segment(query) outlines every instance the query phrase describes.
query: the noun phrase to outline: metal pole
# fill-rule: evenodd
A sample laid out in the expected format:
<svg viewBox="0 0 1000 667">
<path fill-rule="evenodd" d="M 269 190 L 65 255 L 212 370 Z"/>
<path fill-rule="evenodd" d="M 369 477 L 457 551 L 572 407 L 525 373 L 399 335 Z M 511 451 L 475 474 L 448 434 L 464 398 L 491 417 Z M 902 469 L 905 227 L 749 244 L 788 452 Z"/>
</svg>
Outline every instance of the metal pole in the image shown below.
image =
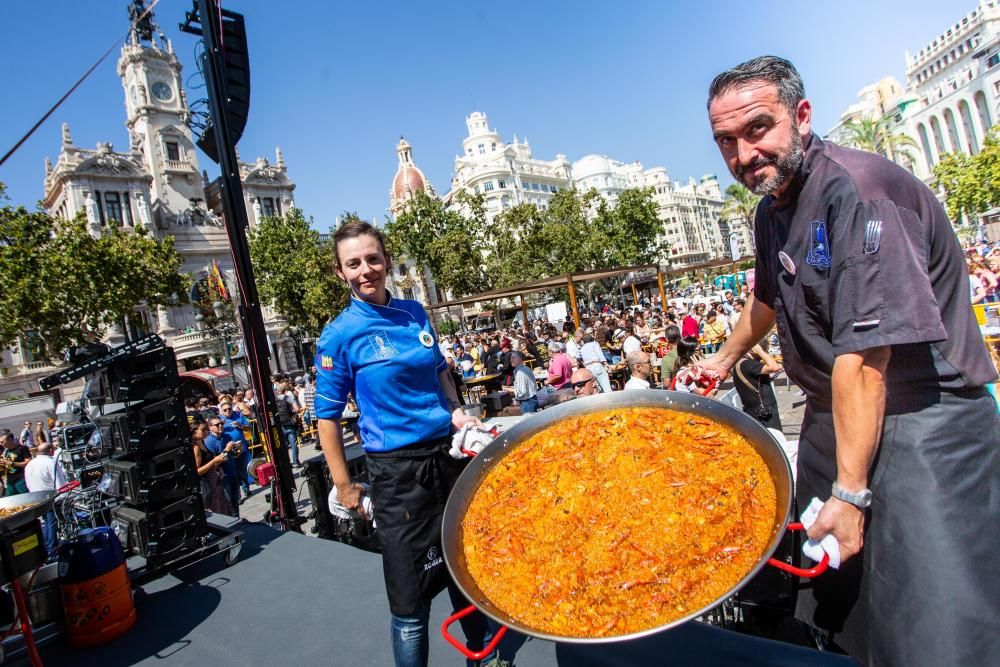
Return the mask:
<svg viewBox="0 0 1000 667">
<path fill-rule="evenodd" d="M 246 234 L 249 225 L 234 144 L 230 137 L 224 62 L 224 49 L 221 35 L 223 19 L 240 15 L 230 12 L 221 13 L 217 0 L 197 0 L 198 17 L 205 46 L 202 57 L 203 70 L 221 170 L 220 188 L 226 229 L 233 257 L 235 273 L 240 289 L 239 311 L 244 339 L 246 359 L 255 393 L 260 399 L 259 423 L 260 431 L 271 460 L 275 466 L 278 515 L 286 528 L 300 533 L 303 520 L 298 513 L 293 492 L 293 475 L 287 443 L 282 432 L 273 426 L 277 405 L 271 382 L 267 381 L 270 376 L 270 354 Z"/>
<path fill-rule="evenodd" d="M 525 300 L 523 294 L 520 295 L 520 303 L 522 312 L 523 320 L 522 324 L 524 329 L 528 329 L 528 314 Z"/>
<path fill-rule="evenodd" d="M 575 289 L 572 276 L 568 276 L 567 281 L 572 311 L 575 326 L 578 330 L 580 327 L 580 319 L 578 309 Z"/>
<path fill-rule="evenodd" d="M 661 302 L 660 306 L 661 310 L 666 311 L 666 305 L 667 301 L 665 296 L 665 292 L 663 279 L 663 275 L 658 268 L 657 272 L 657 276 L 659 292 L 661 297 Z"/>
</svg>

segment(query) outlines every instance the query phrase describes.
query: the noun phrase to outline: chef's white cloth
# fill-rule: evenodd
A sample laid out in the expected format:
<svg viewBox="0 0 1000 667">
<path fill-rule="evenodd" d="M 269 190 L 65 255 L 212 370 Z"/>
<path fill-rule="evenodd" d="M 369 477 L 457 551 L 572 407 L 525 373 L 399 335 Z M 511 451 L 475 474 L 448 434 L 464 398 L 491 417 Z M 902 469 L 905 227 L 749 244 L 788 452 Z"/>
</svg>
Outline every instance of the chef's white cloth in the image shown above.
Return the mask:
<svg viewBox="0 0 1000 667">
<path fill-rule="evenodd" d="M 452 444 L 449 454 L 456 459 L 462 459 L 481 452 L 494 438 L 489 428 L 475 423 L 465 424 L 453 437 Z"/>
<path fill-rule="evenodd" d="M 355 510 L 348 509 L 339 502 L 337 486 L 333 486 L 328 496 L 328 504 L 330 513 L 337 517 L 347 519 L 353 519 L 360 518 L 360 514 Z M 368 519 L 373 519 L 373 505 L 371 497 L 371 488 L 369 484 L 365 483 L 361 483 L 363 490 L 361 500 L 361 505 Z"/>
<path fill-rule="evenodd" d="M 803 543 L 802 550 L 805 555 L 816 562 L 821 562 L 824 553 L 829 554 L 829 568 L 839 569 L 841 558 L 839 544 L 833 534 L 828 534 L 819 541 L 807 538 Z M 820 499 L 814 497 L 801 515 L 800 520 L 807 531 L 814 524 L 824 504 Z"/>
</svg>

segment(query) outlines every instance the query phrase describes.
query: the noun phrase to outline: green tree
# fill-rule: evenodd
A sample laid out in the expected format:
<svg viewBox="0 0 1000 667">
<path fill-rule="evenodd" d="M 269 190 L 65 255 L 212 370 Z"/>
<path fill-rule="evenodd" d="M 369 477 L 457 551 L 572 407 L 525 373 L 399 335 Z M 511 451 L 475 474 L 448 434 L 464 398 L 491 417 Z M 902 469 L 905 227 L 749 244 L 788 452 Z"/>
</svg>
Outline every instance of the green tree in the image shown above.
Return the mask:
<svg viewBox="0 0 1000 667">
<path fill-rule="evenodd" d="M 282 217 L 268 217 L 261 220 L 248 234 L 250 252 L 262 302 L 274 308 L 293 327 L 301 329 L 311 336 L 318 336 L 327 322 L 337 315 L 346 303 L 347 289 L 334 271 L 334 250 L 332 241 L 321 242 L 317 231 L 312 228 L 311 219 L 307 220 L 300 209 L 292 208 Z"/>
<path fill-rule="evenodd" d="M 975 223 L 985 212 L 1000 205 L 1000 138 L 998 134 L 1000 126 L 994 126 L 986 136 L 982 150 L 976 156 L 970 156 L 963 153 L 952 153 L 943 155 L 934 169 L 937 187 L 944 190 L 946 207 L 950 218 L 957 223 L 964 216 Z"/>
<path fill-rule="evenodd" d="M 190 278 L 180 273 L 183 261 L 170 237 L 157 241 L 143 230 L 125 231 L 114 227 L 97 239 L 90 235 L 85 218 L 81 214 L 71 221 L 57 220 L 43 211 L 31 212 L 23 207 L 3 206 L 0 210 L 0 346 L 11 346 L 26 332 L 33 331 L 36 338 L 35 352 L 48 359 L 58 358 L 66 347 L 100 339 L 111 324 L 116 324 L 133 315 L 137 307 L 144 303 L 153 313 L 158 306 L 176 305 L 186 301 Z"/>
<path fill-rule="evenodd" d="M 893 117 L 885 116 L 880 119 L 863 119 L 846 123 L 844 127 L 845 133 L 844 145 L 869 152 L 877 153 L 892 159 L 902 158 L 912 163 L 915 159 L 912 149 L 917 147 L 917 143 L 909 136 L 902 133 L 893 133 L 892 129 Z"/>
<path fill-rule="evenodd" d="M 755 194 L 740 183 L 732 183 L 725 191 L 726 198 L 723 203 L 721 214 L 725 220 L 736 218 L 745 223 L 752 230 L 757 207 L 761 197 Z"/>
<path fill-rule="evenodd" d="M 658 215 L 658 207 L 653 198 L 654 188 L 629 188 L 621 192 L 613 207 L 598 196 L 598 213 L 590 228 L 591 232 L 589 240 L 590 253 L 593 258 L 590 268 L 622 267 L 634 265 L 655 263 L 666 257 L 669 250 L 669 244 L 662 238 L 663 224 Z"/>
</svg>

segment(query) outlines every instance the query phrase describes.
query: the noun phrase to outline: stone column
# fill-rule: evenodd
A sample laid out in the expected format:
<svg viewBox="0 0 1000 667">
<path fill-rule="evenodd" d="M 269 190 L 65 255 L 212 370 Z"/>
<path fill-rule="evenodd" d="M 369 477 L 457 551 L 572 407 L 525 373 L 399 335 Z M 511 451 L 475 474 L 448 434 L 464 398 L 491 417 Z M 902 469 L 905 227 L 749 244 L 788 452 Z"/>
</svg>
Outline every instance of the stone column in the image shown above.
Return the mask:
<svg viewBox="0 0 1000 667">
<path fill-rule="evenodd" d="M 158 324 L 157 333 L 162 336 L 173 334 L 176 330 L 172 323 L 172 320 L 169 308 L 161 306 L 157 310 L 157 322 Z"/>
</svg>

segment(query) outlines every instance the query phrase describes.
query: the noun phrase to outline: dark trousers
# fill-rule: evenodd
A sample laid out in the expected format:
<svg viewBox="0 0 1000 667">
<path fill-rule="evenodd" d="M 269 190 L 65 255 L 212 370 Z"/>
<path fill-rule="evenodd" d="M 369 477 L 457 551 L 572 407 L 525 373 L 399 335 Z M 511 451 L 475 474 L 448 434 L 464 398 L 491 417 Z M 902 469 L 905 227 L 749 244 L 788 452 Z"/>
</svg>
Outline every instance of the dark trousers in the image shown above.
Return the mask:
<svg viewBox="0 0 1000 667">
<path fill-rule="evenodd" d="M 863 551 L 843 565 L 801 585 L 796 616 L 833 634 L 833 640 L 864 665 L 994 665 L 1000 650 L 1000 572 L 995 563 L 1000 550 L 1000 421 L 995 404 L 985 389 L 955 393 L 937 391 L 903 395 L 890 389 L 881 442 L 868 482 L 874 496 L 866 517 Z M 799 443 L 797 501 L 801 511 L 813 497 L 828 500 L 836 473 L 833 413 L 808 406 Z"/>
<path fill-rule="evenodd" d="M 239 517 L 240 484 L 241 484 L 239 476 L 223 477 L 222 484 L 224 491 L 233 508 L 233 512 L 232 516 Z"/>
</svg>

